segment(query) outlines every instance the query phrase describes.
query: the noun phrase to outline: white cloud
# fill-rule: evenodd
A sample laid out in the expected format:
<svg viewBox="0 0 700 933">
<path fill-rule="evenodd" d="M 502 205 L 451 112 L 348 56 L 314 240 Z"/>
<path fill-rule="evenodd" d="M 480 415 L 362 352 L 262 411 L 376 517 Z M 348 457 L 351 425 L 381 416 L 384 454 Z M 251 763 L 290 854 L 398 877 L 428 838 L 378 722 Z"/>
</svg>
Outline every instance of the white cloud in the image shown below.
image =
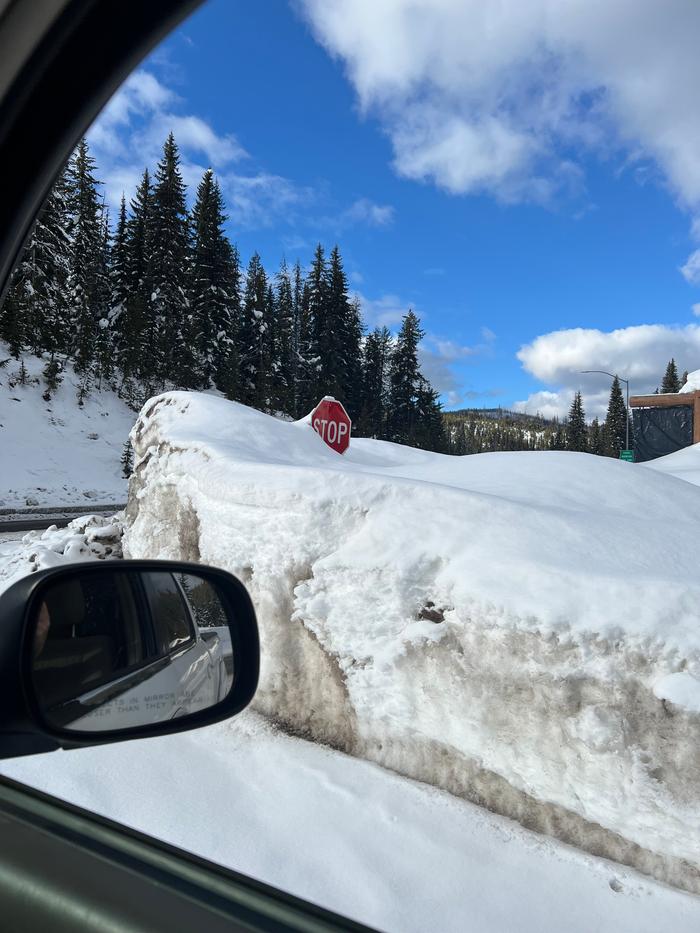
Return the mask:
<svg viewBox="0 0 700 933">
<path fill-rule="evenodd" d="M 694 303 L 691 308 L 692 312 L 696 317 L 700 317 L 700 303 Z"/>
<path fill-rule="evenodd" d="M 514 402 L 514 410 L 541 415 L 546 418 L 560 418 L 565 416 L 571 403 L 571 397 L 568 392 L 555 392 L 543 390 L 532 394 L 526 400 Z"/>
<path fill-rule="evenodd" d="M 492 343 L 496 341 L 497 336 L 491 329 L 486 326 L 482 326 L 481 331 L 481 335 L 483 339 L 488 343 Z"/>
<path fill-rule="evenodd" d="M 385 326 L 392 327 L 400 323 L 402 319 L 414 305 L 410 304 L 394 294 L 385 294 L 376 299 L 372 299 L 358 291 L 354 294 L 359 298 L 364 320 L 369 328 Z"/>
<path fill-rule="evenodd" d="M 341 214 L 340 221 L 342 225 L 361 223 L 374 227 L 385 227 L 391 224 L 394 219 L 395 209 L 389 205 L 379 205 L 367 198 L 360 198 Z"/>
<path fill-rule="evenodd" d="M 700 4 L 695 0 L 611 0 L 603 4 L 582 0 L 501 0 L 497 3 L 467 0 L 297 0 L 318 41 L 344 65 L 364 111 L 378 117 L 392 141 L 396 170 L 407 177 L 430 181 L 453 193 L 488 192 L 502 200 L 548 201 L 562 189 L 581 189 L 580 167 L 571 163 L 571 152 L 584 149 L 606 157 L 617 151 L 626 153 L 633 164 L 653 159 L 677 199 L 687 208 L 700 207 L 700 114 L 696 92 L 700 79 L 697 39 L 700 34 Z"/>
<path fill-rule="evenodd" d="M 693 251 L 688 258 L 685 264 L 681 267 L 680 272 L 689 284 L 696 285 L 700 285 L 700 249 Z"/>
<path fill-rule="evenodd" d="M 604 370 L 630 380 L 630 394 L 651 393 L 658 387 L 669 359 L 675 358 L 679 371 L 700 369 L 700 324 L 678 327 L 656 324 L 627 327 L 609 332 L 581 328 L 558 331 L 542 335 L 520 349 L 517 355 L 525 370 L 540 381 L 557 390 L 538 391 L 516 404 L 519 410 L 536 411 L 566 414 L 575 391 L 582 391 L 588 417 L 605 415 L 611 379 L 607 376 L 598 374 L 583 375 L 582 370 Z"/>
<path fill-rule="evenodd" d="M 250 157 L 233 133 L 218 133 L 212 125 L 199 116 L 180 112 L 184 107 L 182 99 L 151 72 L 142 68 L 130 76 L 109 102 L 89 131 L 88 140 L 97 162 L 100 178 L 104 181 L 106 201 L 116 209 L 123 193 L 131 197 L 145 167 L 152 170 L 161 156 L 163 143 L 169 132 L 173 131 L 180 150 L 182 175 L 192 197 L 205 169 L 211 166 L 218 175 L 233 224 L 238 228 L 266 227 L 277 221 L 290 222 L 293 218 L 295 209 L 312 201 L 315 193 L 281 176 L 263 171 L 241 173 L 237 168 L 238 163 Z"/>
</svg>

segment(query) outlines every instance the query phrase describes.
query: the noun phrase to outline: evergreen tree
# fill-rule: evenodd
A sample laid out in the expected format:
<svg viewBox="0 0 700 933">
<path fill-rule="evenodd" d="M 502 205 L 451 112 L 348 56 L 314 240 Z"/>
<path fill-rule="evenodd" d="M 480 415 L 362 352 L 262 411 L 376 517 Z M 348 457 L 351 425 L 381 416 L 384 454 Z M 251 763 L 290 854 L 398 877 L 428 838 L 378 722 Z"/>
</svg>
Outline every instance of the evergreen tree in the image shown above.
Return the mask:
<svg viewBox="0 0 700 933">
<path fill-rule="evenodd" d="M 148 345 L 156 383 L 162 388 L 169 379 L 181 385 L 196 370 L 195 349 L 189 341 L 190 335 L 187 320 L 190 310 L 187 296 L 188 274 L 188 263 L 190 255 L 189 226 L 185 196 L 185 187 L 180 170 L 180 157 L 172 131 L 165 142 L 162 157 L 157 167 L 152 198 L 150 239 L 146 280 L 148 292 Z"/>
<path fill-rule="evenodd" d="M 672 358 L 667 365 L 661 386 L 661 393 L 677 393 L 681 387 L 681 384 L 678 375 L 675 360 Z"/>
<path fill-rule="evenodd" d="M 277 276 L 275 301 L 276 313 L 276 366 L 273 379 L 273 409 L 293 416 L 296 411 L 296 399 L 295 395 L 297 360 L 296 347 L 299 343 L 295 333 L 296 329 L 294 298 L 289 272 L 285 261 L 283 261 Z"/>
<path fill-rule="evenodd" d="M 591 454 L 602 455 L 604 451 L 603 438 L 603 433 L 598 419 L 597 417 L 593 419 L 588 432 L 588 450 Z"/>
<path fill-rule="evenodd" d="M 329 288 L 327 265 L 323 248 L 320 243 L 316 247 L 310 268 L 304 284 L 303 310 L 302 314 L 305 342 L 304 349 L 305 377 L 309 408 L 323 396 L 331 393 L 321 379 L 322 353 L 327 351 L 329 343 L 327 322 L 325 314 Z"/>
<path fill-rule="evenodd" d="M 154 352 L 155 329 L 150 313 L 151 308 L 147 282 L 152 239 L 152 189 L 149 173 L 146 168 L 130 206 L 130 215 L 127 221 L 124 236 L 124 250 L 125 256 L 124 283 L 113 299 L 113 309 L 118 315 L 117 342 L 117 357 L 123 376 L 123 393 L 130 404 L 136 408 L 150 395 L 156 383 Z M 138 383 L 144 384 L 143 391 L 136 387 Z"/>
<path fill-rule="evenodd" d="M 254 252 L 248 266 L 243 297 L 238 350 L 240 365 L 241 389 L 241 400 L 246 404 L 265 410 L 269 409 L 271 400 L 270 385 L 269 330 L 271 326 L 267 278 L 259 255 Z"/>
<path fill-rule="evenodd" d="M 310 289 L 303 278 L 299 261 L 294 266 L 293 283 L 293 302 L 295 327 L 294 331 L 295 367 L 295 377 L 294 381 L 296 410 L 295 415 L 299 419 L 309 412 L 318 400 L 315 396 L 316 390 L 316 370 L 318 359 L 315 353 L 315 345 L 310 297 Z"/>
<path fill-rule="evenodd" d="M 606 419 L 603 428 L 603 443 L 604 455 L 619 458 L 620 450 L 625 449 L 626 439 L 627 411 L 619 380 L 616 375 L 612 385 Z"/>
<path fill-rule="evenodd" d="M 415 432 L 413 442 L 416 447 L 437 452 L 447 452 L 448 447 L 442 414 L 442 407 L 438 400 L 438 394 L 423 376 L 419 374 L 416 389 L 416 405 Z"/>
<path fill-rule="evenodd" d="M 377 328 L 367 336 L 364 344 L 360 407 L 357 430 L 360 435 L 381 439 L 385 437 L 387 428 L 386 422 L 388 405 L 389 373 L 391 358 L 391 336 L 387 327 Z"/>
<path fill-rule="evenodd" d="M 108 212 L 103 206 L 102 211 L 102 236 L 98 258 L 97 281 L 93 312 L 96 320 L 95 345 L 94 353 L 95 357 L 95 374 L 98 380 L 98 387 L 102 388 L 102 379 L 111 379 L 114 372 L 114 364 L 111 313 L 110 248 L 110 234 Z"/>
<path fill-rule="evenodd" d="M 362 335 L 358 306 L 349 302 L 347 282 L 338 246 L 332 250 L 327 269 L 324 261 L 322 248 L 318 245 L 309 279 L 311 304 L 315 338 L 315 352 L 319 359 L 317 370 L 318 395 L 330 395 L 342 401 L 353 421 L 358 417 L 361 389 L 361 341 Z"/>
<path fill-rule="evenodd" d="M 686 369 L 680 379 L 680 385 L 679 390 L 687 383 L 688 379 L 688 375 L 689 375 L 687 370 Z"/>
<path fill-rule="evenodd" d="M 133 452 L 130 441 L 128 437 L 123 446 L 122 453 L 120 461 L 124 478 L 129 479 L 133 471 Z"/>
<path fill-rule="evenodd" d="M 230 392 L 232 382 L 236 382 L 235 361 L 231 353 L 235 345 L 235 329 L 239 308 L 238 283 L 234 281 L 237 270 L 237 259 L 223 229 L 226 218 L 221 190 L 212 170 L 207 169 L 198 187 L 191 218 L 193 240 L 190 294 L 190 315 L 187 339 L 195 351 L 191 358 L 194 370 L 186 375 L 186 383 L 195 388 L 206 388 L 221 381 Z"/>
<path fill-rule="evenodd" d="M 580 392 L 576 392 L 570 408 L 566 429 L 566 445 L 568 450 L 582 452 L 588 451 L 588 434 L 585 420 L 585 416 Z"/>
<path fill-rule="evenodd" d="M 121 330 L 126 314 L 126 304 L 129 291 L 129 257 L 127 235 L 127 212 L 125 195 L 122 193 L 118 218 L 111 252 L 110 273 L 110 307 L 109 316 L 110 322 L 116 329 Z"/>
<path fill-rule="evenodd" d="M 420 377 L 417 354 L 418 345 L 423 336 L 419 320 L 413 311 L 409 310 L 403 319 L 391 360 L 389 398 L 389 408 L 387 422 L 387 435 L 389 440 L 414 446 L 417 427 L 417 395 Z"/>
<path fill-rule="evenodd" d="M 92 371 L 95 360 L 95 340 L 105 286 L 104 280 L 105 270 L 103 253 L 104 245 L 104 228 L 95 175 L 95 163 L 89 152 L 86 140 L 82 139 L 68 164 L 67 175 L 67 201 L 69 213 L 69 232 L 71 240 L 70 260 L 67 287 L 71 321 L 72 352 L 76 370 L 81 376 L 79 395 L 81 403 L 92 383 Z"/>
</svg>

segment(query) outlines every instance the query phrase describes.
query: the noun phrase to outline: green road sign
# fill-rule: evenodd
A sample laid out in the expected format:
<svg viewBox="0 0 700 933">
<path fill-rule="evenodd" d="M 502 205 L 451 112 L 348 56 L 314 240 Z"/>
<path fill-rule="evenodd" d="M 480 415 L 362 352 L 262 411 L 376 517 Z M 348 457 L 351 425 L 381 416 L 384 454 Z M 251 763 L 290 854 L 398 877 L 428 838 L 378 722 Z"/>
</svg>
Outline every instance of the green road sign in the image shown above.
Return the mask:
<svg viewBox="0 0 700 933">
<path fill-rule="evenodd" d="M 620 460 L 630 462 L 634 462 L 635 458 L 633 449 L 626 449 L 620 451 Z"/>
</svg>

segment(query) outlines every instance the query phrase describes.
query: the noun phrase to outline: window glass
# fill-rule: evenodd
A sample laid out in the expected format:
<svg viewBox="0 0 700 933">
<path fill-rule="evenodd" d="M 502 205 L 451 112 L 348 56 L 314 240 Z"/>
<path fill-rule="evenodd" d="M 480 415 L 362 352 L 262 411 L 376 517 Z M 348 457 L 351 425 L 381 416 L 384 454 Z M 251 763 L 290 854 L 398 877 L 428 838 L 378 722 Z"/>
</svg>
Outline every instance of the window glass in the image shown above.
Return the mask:
<svg viewBox="0 0 700 933">
<path fill-rule="evenodd" d="M 159 655 L 169 653 L 191 640 L 193 636 L 193 632 L 186 605 L 181 592 L 173 576 L 168 572 L 143 573 L 143 581 L 151 611 Z"/>
<path fill-rule="evenodd" d="M 193 618 L 199 628 L 220 627 L 227 626 L 227 617 L 216 589 L 207 581 L 191 574 L 179 574 L 177 578 L 187 598 Z"/>
</svg>

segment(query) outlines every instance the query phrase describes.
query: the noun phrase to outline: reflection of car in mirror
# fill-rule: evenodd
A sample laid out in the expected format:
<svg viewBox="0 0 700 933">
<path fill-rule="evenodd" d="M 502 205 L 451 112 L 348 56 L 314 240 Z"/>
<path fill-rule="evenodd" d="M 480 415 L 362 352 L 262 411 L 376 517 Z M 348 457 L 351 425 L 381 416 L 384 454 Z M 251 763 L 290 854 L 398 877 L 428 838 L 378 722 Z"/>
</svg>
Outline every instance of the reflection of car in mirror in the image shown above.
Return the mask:
<svg viewBox="0 0 700 933">
<path fill-rule="evenodd" d="M 157 569 L 126 573 L 107 568 L 58 580 L 47 588 L 36 613 L 32 651 L 33 683 L 42 714 L 51 725 L 62 729 L 96 731 L 131 728 L 194 713 L 212 707 L 228 696 L 233 684 L 233 650 L 227 611 L 215 586 L 202 576 Z"/>
</svg>

